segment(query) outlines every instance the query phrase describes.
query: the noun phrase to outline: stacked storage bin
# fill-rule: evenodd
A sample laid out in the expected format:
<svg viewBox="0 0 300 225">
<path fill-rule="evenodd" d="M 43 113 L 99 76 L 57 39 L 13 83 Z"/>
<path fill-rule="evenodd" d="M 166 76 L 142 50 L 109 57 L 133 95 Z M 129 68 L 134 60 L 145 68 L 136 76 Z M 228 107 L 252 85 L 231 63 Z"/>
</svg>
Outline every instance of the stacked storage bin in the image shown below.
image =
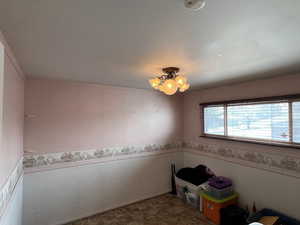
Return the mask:
<svg viewBox="0 0 300 225">
<path fill-rule="evenodd" d="M 216 177 L 214 177 L 210 179 L 209 178 L 208 187 L 208 194 L 212 197 L 216 198 L 217 199 L 222 199 L 232 195 L 234 193 L 232 181 L 228 178 L 220 176 Z"/>
<path fill-rule="evenodd" d="M 232 182 L 231 180 L 225 177 L 214 177 L 210 179 L 209 179 L 208 183 L 207 190 L 202 192 L 201 195 L 203 199 L 203 212 L 205 217 L 206 217 L 213 222 L 218 225 L 220 224 L 221 218 L 220 210 L 228 206 L 237 204 L 238 195 L 234 192 Z"/>
</svg>

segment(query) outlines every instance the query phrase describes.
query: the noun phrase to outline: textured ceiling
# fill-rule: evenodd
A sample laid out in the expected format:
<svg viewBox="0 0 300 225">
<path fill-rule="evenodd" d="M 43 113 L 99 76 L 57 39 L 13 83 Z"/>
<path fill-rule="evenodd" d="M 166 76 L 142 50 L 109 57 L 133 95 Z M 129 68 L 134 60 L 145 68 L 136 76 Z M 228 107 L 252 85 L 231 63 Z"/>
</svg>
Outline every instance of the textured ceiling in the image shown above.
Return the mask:
<svg viewBox="0 0 300 225">
<path fill-rule="evenodd" d="M 25 0 L 0 0 L 0 27 L 18 58 L 25 73 L 29 76 L 83 81 L 122 86 L 141 88 L 149 88 L 147 79 L 160 72 L 161 68 L 167 66 L 179 66 L 190 81 L 194 89 L 227 83 L 267 77 L 300 71 L 300 0 L 253 0 L 249 1 L 241 0 L 206 0 L 206 7 L 200 11 L 191 11 L 185 8 L 182 0 L 55 0 L 48 1 Z"/>
</svg>

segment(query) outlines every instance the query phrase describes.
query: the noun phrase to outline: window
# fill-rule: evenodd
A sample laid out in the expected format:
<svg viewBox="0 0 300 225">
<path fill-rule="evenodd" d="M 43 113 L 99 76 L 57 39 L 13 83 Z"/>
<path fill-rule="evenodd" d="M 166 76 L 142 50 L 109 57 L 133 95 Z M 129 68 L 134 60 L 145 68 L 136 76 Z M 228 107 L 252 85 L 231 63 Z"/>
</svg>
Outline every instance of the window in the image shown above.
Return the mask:
<svg viewBox="0 0 300 225">
<path fill-rule="evenodd" d="M 294 146 L 300 148 L 300 95 L 291 96 L 246 100 L 217 103 L 211 103 L 201 104 L 203 111 L 203 119 L 204 123 L 203 130 L 203 136 L 237 140 L 243 141 Z"/>
<path fill-rule="evenodd" d="M 298 102 L 293 102 L 293 108 L 292 106 L 293 114 L 293 141 L 297 143 L 300 143 L 300 101 Z"/>
<path fill-rule="evenodd" d="M 204 117 L 206 126 L 205 127 L 205 133 L 209 134 L 224 135 L 224 107 L 222 106 L 218 106 L 216 107 L 206 107 L 204 110 Z"/>
<path fill-rule="evenodd" d="M 228 105 L 227 108 L 228 132 L 228 136 L 244 137 L 248 138 L 263 139 L 283 141 L 288 141 L 289 137 L 288 107 L 288 103 L 274 103 L 272 104 L 262 104 L 240 105 Z"/>
</svg>

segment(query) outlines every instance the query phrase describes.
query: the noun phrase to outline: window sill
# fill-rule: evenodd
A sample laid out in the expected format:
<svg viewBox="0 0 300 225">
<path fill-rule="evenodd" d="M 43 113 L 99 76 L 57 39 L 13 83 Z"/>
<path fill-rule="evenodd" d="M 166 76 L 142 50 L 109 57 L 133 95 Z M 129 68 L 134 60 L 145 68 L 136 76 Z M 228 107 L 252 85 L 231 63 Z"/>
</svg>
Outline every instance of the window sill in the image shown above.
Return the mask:
<svg viewBox="0 0 300 225">
<path fill-rule="evenodd" d="M 204 138 L 216 139 L 229 141 L 245 143 L 257 144 L 264 145 L 279 147 L 284 147 L 296 149 L 300 149 L 300 144 L 283 143 L 279 142 L 274 142 L 270 141 L 270 142 L 263 140 L 263 141 L 248 139 L 232 137 L 221 136 L 215 135 L 204 134 L 199 136 L 199 137 Z"/>
</svg>

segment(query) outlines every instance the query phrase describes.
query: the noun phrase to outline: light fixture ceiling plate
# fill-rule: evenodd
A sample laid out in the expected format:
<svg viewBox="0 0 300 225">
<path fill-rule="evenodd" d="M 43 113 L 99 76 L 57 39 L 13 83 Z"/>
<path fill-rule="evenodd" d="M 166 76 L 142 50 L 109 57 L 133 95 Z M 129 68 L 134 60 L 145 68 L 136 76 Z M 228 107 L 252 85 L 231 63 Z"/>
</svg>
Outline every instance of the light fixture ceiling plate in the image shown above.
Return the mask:
<svg viewBox="0 0 300 225">
<path fill-rule="evenodd" d="M 168 68 L 163 68 L 162 71 L 167 74 L 174 74 L 175 72 L 175 74 L 179 72 L 180 69 L 177 67 L 166 67 Z"/>
</svg>

